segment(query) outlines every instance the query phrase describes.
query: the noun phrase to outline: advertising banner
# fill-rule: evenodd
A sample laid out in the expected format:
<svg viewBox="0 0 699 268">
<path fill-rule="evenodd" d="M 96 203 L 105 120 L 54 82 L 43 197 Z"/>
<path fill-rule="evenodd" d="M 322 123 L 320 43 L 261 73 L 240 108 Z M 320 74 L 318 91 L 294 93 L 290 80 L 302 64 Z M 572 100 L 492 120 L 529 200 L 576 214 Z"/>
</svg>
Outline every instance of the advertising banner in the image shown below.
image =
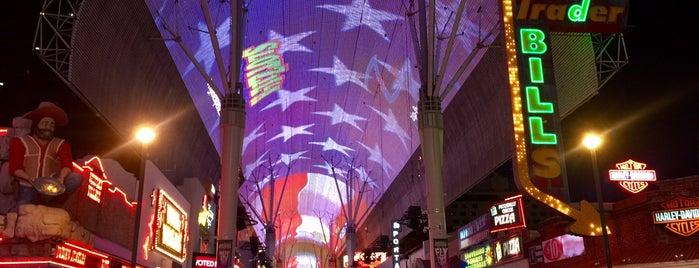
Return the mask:
<svg viewBox="0 0 699 268">
<path fill-rule="evenodd" d="M 216 268 L 229 268 L 233 267 L 233 240 L 219 240 L 217 246 L 217 258 Z"/>
<path fill-rule="evenodd" d="M 446 239 L 435 239 L 434 242 L 434 255 L 436 266 L 438 268 L 448 268 L 448 240 Z"/>
</svg>

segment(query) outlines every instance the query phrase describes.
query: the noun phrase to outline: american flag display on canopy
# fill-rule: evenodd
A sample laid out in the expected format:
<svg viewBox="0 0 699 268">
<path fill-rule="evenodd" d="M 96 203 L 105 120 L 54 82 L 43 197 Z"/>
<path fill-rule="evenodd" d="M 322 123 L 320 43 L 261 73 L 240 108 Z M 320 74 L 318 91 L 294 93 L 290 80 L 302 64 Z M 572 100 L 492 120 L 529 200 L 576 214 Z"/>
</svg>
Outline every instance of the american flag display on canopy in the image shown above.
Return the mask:
<svg viewBox="0 0 699 268">
<path fill-rule="evenodd" d="M 262 203 L 270 201 L 270 187 L 274 185 L 275 202 L 281 198 L 277 223 L 277 252 L 282 252 L 281 245 L 292 242 L 294 248 L 282 251 L 293 259 L 287 267 L 315 267 L 318 247 L 325 252 L 338 251 L 337 242 L 343 243 L 345 219 L 340 207 L 347 204 L 348 171 L 361 180 L 362 189 L 352 183 L 351 199 L 363 194 L 358 210 L 368 210 L 389 186 L 419 145 L 417 106 L 421 84 L 419 59 L 416 55 L 419 37 L 418 3 L 413 0 L 325 0 L 284 1 L 274 0 L 251 0 L 244 3 L 247 9 L 240 75 L 246 102 L 246 122 L 241 168 L 246 181 L 240 188 L 241 199 L 249 201 L 251 211 L 264 219 L 255 228 L 260 237 L 264 237 L 263 223 L 266 215 Z M 206 1 L 205 13 L 201 1 L 166 1 L 146 0 L 148 6 L 203 122 L 208 129 L 209 137 L 219 150 L 219 100 L 215 91 L 222 92 L 229 70 L 219 70 L 206 21 L 210 17 L 226 69 L 228 65 L 230 37 L 230 3 L 226 1 Z M 458 23 L 452 50 L 447 56 L 449 37 L 454 26 L 460 1 L 435 2 L 435 66 L 438 71 L 446 59 L 446 68 L 441 71 L 441 91 L 450 88 L 443 97 L 442 109 L 446 108 L 484 52 L 501 30 L 498 1 L 480 0 L 468 2 Z"/>
</svg>

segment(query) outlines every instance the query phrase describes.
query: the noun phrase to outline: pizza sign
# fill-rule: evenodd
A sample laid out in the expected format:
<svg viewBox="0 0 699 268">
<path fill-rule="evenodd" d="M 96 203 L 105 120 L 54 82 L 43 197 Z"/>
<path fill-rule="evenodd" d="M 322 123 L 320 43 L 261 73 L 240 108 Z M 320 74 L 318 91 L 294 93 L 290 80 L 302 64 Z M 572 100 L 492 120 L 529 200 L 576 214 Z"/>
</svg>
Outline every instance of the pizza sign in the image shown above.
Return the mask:
<svg viewBox="0 0 699 268">
<path fill-rule="evenodd" d="M 634 161 L 630 159 L 626 161 L 616 164 L 617 169 L 609 169 L 609 177 L 610 181 L 618 182 L 619 186 L 631 193 L 637 193 L 645 189 L 648 185 L 648 181 L 656 181 L 656 174 L 654 170 L 646 170 L 646 164 Z"/>
<path fill-rule="evenodd" d="M 506 230 L 522 228 L 526 227 L 523 207 L 522 194 L 510 197 L 501 202 L 490 205 L 490 233 L 493 233 Z"/>
</svg>

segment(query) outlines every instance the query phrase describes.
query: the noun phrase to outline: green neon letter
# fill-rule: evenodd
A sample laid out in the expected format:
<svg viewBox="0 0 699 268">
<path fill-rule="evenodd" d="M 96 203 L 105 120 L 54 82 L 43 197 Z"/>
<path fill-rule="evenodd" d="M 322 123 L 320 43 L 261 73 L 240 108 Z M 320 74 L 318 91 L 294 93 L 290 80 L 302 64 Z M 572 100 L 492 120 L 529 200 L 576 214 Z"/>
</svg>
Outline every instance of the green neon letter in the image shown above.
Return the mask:
<svg viewBox="0 0 699 268">
<path fill-rule="evenodd" d="M 542 54 L 547 51 L 547 47 L 544 42 L 545 36 L 544 32 L 538 29 L 526 28 L 520 28 L 520 34 L 522 49 L 522 54 Z"/>
<path fill-rule="evenodd" d="M 541 117 L 530 117 L 529 119 L 531 139 L 532 144 L 557 144 L 557 139 L 556 134 L 552 133 L 544 133 L 543 120 Z"/>
<path fill-rule="evenodd" d="M 553 104 L 549 102 L 541 102 L 540 97 L 539 88 L 535 86 L 526 86 L 526 97 L 528 112 L 533 113 L 553 113 Z"/>
<path fill-rule="evenodd" d="M 588 13 L 590 2 L 590 0 L 582 0 L 581 4 L 573 4 L 569 9 L 567 14 L 570 21 L 575 22 L 585 22 Z"/>
<path fill-rule="evenodd" d="M 542 59 L 539 57 L 530 57 L 529 60 L 530 78 L 532 83 L 544 83 L 544 75 L 542 63 Z"/>
</svg>

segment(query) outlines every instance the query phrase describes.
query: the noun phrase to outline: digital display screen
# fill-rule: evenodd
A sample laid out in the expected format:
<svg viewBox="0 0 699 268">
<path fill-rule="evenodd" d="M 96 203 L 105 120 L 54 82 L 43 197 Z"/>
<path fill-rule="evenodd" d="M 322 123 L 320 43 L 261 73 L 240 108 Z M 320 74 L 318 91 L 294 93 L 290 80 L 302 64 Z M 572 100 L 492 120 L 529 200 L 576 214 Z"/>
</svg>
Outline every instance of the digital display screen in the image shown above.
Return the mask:
<svg viewBox="0 0 699 268">
<path fill-rule="evenodd" d="M 240 75 L 246 106 L 246 118 L 241 167 L 246 180 L 240 188 L 241 198 L 247 198 L 260 215 L 264 215 L 262 205 L 269 206 L 269 198 L 259 195 L 269 195 L 269 166 L 275 167 L 275 195 L 284 190 L 279 215 L 279 228 L 288 234 L 278 236 L 282 243 L 287 239 L 303 240 L 313 244 L 325 246 L 330 235 L 321 232 L 339 232 L 335 226 L 342 226 L 345 220 L 340 207 L 348 201 L 344 183 L 352 164 L 354 177 L 366 183 L 350 184 L 353 190 L 352 199 L 358 198 L 361 184 L 366 186 L 364 198 L 381 196 L 419 146 L 417 106 L 421 84 L 418 52 L 419 27 L 417 2 L 411 7 L 409 1 L 348 0 L 342 1 L 289 1 L 263 0 L 248 1 Z M 146 0 L 147 4 L 203 122 L 208 129 L 209 137 L 220 152 L 219 121 L 220 100 L 215 91 L 223 93 L 223 81 L 229 81 L 230 1 L 207 1 L 209 12 L 203 12 L 200 1 L 164 1 Z M 449 88 L 442 102 L 442 110 L 446 107 L 497 35 L 502 32 L 498 2 L 468 2 L 457 25 L 453 46 L 449 46 L 449 36 L 457 19 L 458 1 L 436 1 L 435 69 L 440 70 L 445 57 L 449 60 L 442 71 L 440 91 Z M 219 68 L 204 14 L 209 16 L 219 44 L 223 70 Z M 368 209 L 370 202 L 363 200 L 359 205 L 360 211 Z M 295 247 L 298 256 L 305 254 L 303 250 L 310 247 Z M 262 223 L 254 227 L 264 238 Z M 288 169 L 288 180 L 285 189 L 282 183 Z M 319 218 L 318 213 L 333 216 Z M 452 51 L 446 57 L 448 46 Z"/>
</svg>

